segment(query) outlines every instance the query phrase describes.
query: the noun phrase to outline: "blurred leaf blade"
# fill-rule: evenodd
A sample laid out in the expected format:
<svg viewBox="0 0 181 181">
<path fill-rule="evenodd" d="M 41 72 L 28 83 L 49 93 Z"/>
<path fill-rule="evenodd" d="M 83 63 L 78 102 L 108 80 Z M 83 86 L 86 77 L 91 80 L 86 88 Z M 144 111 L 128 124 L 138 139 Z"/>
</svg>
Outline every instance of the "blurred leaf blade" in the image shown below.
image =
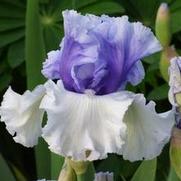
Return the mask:
<svg viewBox="0 0 181 181">
<path fill-rule="evenodd" d="M 19 40 L 21 41 L 15 42 L 15 43 L 10 45 L 8 52 L 8 62 L 11 67 L 14 68 L 18 66 L 24 61 L 25 57 L 25 48 L 24 50 L 25 45 L 24 40 Z"/>
<path fill-rule="evenodd" d="M 85 7 L 81 8 L 80 9 L 81 12 L 86 13 L 91 13 L 95 14 L 100 15 L 104 14 L 106 12 L 107 14 L 120 13 L 124 13 L 124 9 L 119 3 L 112 1 L 107 1 L 105 2 L 101 2 L 95 3 Z"/>
<path fill-rule="evenodd" d="M 157 87 L 151 91 L 148 95 L 148 99 L 151 100 L 159 100 L 166 99 L 168 96 L 168 91 L 169 89 L 168 84 L 164 84 L 162 85 L 158 87 Z"/>
<path fill-rule="evenodd" d="M 21 172 L 18 168 L 13 165 L 12 164 L 13 171 L 15 175 L 17 180 L 23 181 L 27 181 L 27 179 L 23 174 L 22 172 L 21 174 Z"/>
<path fill-rule="evenodd" d="M 181 31 L 181 21 L 178 21 L 178 19 L 181 19 L 181 10 L 179 10 L 171 14 L 171 29 L 172 33 L 176 33 L 180 31 Z"/>
<path fill-rule="evenodd" d="M 44 82 L 44 78 L 41 74 L 42 62 L 45 58 L 45 48 L 43 39 L 41 23 L 40 24 L 39 6 L 39 2 L 36 0 L 28 0 L 27 3 L 26 25 L 26 44 L 25 53 L 26 63 L 27 77 L 28 89 L 32 89 L 36 86 Z M 36 160 L 37 166 L 38 178 L 45 178 L 50 179 L 50 153 L 47 147 L 48 147 L 42 139 L 36 147 Z M 46 164 L 43 163 L 46 161 Z"/>
<path fill-rule="evenodd" d="M 25 8 L 22 8 L 11 4 L 7 2 L 1 2 L 0 11 L 0 17 L 13 18 L 23 18 L 24 20 Z"/>
<path fill-rule="evenodd" d="M 8 88 L 8 86 L 10 83 L 12 79 L 12 77 L 10 73 L 6 72 L 4 73 L 0 76 L 0 91 L 4 90 L 7 86 Z"/>
<path fill-rule="evenodd" d="M 56 154 L 52 153 L 51 154 L 51 179 L 57 179 L 60 173 L 60 171 L 64 163 L 64 158 Z"/>
<path fill-rule="evenodd" d="M 45 43 L 46 49 L 47 52 L 58 48 L 61 41 L 61 39 L 63 35 L 63 28 L 51 27 L 51 26 L 49 27 L 45 27 L 43 32 L 44 34 Z"/>
<path fill-rule="evenodd" d="M 100 0 L 85 0 L 87 1 L 81 0 L 76 0 L 76 8 L 82 8 L 80 7 L 91 6 L 89 5 L 93 4 L 97 2 L 100 2 Z"/>
<path fill-rule="evenodd" d="M 28 86 L 29 89 L 32 89 L 39 84 L 44 82 L 44 79 L 42 73 L 41 75 L 42 62 L 44 61 L 45 57 L 45 47 L 43 39 L 42 30 L 41 24 L 40 21 L 38 6 L 38 2 L 37 2 L 34 0 L 28 0 L 27 9 L 26 28 L 26 45 L 25 54 L 27 70 Z M 36 78 L 37 79 L 33 78 L 36 74 Z"/>
<path fill-rule="evenodd" d="M 25 9 L 25 2 L 27 1 L 19 0 L 12 0 L 14 1 L 10 0 L 1 0 L 1 2 L 7 3 L 16 7 Z"/>
<path fill-rule="evenodd" d="M 166 181 L 180 181 L 180 180 L 176 174 L 173 168 L 171 166 L 170 172 L 168 178 L 168 180 Z"/>
<path fill-rule="evenodd" d="M 17 31 L 10 31 L 4 32 L 0 34 L 0 48 L 9 44 L 20 39 L 25 36 L 25 34 L 24 29 L 20 28 L 20 29 L 15 30 Z"/>
<path fill-rule="evenodd" d="M 6 180 L 11 181 L 15 181 L 15 179 L 12 173 L 7 164 L 3 158 L 1 154 L 0 155 L 0 172 L 1 170 L 0 175 L 0 180 L 4 180 L 6 177 Z"/>
<path fill-rule="evenodd" d="M 18 28 L 24 27 L 25 25 L 24 19 L 16 19 L 2 18 L 0 21 L 0 32 L 3 31 L 5 31 Z"/>
<path fill-rule="evenodd" d="M 143 180 L 149 181 L 153 181 L 155 180 L 156 170 L 157 163 L 157 159 L 156 158 L 152 160 L 143 161 L 135 173 L 132 179 L 130 180 L 133 181 L 145 181 Z"/>
</svg>

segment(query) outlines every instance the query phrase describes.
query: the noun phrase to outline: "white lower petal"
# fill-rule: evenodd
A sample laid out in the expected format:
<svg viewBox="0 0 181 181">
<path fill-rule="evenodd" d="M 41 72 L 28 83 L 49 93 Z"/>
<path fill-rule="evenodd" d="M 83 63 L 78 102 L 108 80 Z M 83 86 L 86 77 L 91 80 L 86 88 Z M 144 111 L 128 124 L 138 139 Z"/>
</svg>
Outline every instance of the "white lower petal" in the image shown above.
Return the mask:
<svg viewBox="0 0 181 181">
<path fill-rule="evenodd" d="M 100 172 L 95 174 L 95 178 L 94 181 L 114 181 L 113 178 L 113 173 L 105 172 Z"/>
<path fill-rule="evenodd" d="M 71 92 L 64 89 L 60 81 L 57 84 L 57 85 L 52 82 L 48 82 L 45 86 L 47 90 L 47 95 L 44 97 L 40 106 L 41 108 L 45 109 L 48 115 L 48 120 L 47 124 L 43 129 L 43 135 L 44 139 L 48 142 L 50 150 L 58 154 L 68 157 L 70 157 L 75 160 L 93 160 L 102 159 L 106 157 L 108 153 L 117 153 L 121 148 L 124 143 L 123 140 L 125 135 L 126 127 L 122 121 L 125 113 L 129 106 L 133 100 L 132 94 L 124 91 L 119 93 L 111 94 L 103 96 L 96 96 L 89 94 L 80 94 Z"/>
<path fill-rule="evenodd" d="M 126 114 L 125 113 L 124 122 L 126 123 L 127 127 L 127 134 L 125 143 L 123 146 L 123 158 L 127 160 L 134 161 L 145 159 L 151 159 L 157 156 L 161 153 L 162 149 L 164 146 L 169 140 L 171 133 L 172 128 L 174 124 L 174 115 L 172 111 L 168 112 L 164 114 L 157 114 L 155 110 L 155 103 L 151 101 L 146 105 L 146 101 L 143 95 L 139 94 L 137 94 L 133 103 L 129 108 Z"/>
<path fill-rule="evenodd" d="M 2 103 L 0 109 L 1 121 L 5 122 L 7 130 L 8 130 L 10 134 L 14 136 L 13 139 L 17 142 L 27 147 L 31 147 L 37 144 L 38 138 L 41 135 L 42 131 L 41 125 L 43 114 L 43 110 L 40 110 L 39 107 L 41 100 L 45 93 L 45 88 L 41 85 L 37 87 L 32 91 L 33 92 L 27 91 L 22 95 L 18 94 L 11 89 L 11 87 L 10 86 L 4 95 Z"/>
</svg>

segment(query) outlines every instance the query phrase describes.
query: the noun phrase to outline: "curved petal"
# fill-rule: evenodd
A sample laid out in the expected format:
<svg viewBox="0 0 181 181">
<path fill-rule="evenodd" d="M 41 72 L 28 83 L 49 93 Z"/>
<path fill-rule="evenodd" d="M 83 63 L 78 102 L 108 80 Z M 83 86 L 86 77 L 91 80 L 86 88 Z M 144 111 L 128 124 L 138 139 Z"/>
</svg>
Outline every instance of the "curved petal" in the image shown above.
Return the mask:
<svg viewBox="0 0 181 181">
<path fill-rule="evenodd" d="M 134 64 L 136 65 L 132 67 L 130 71 L 130 72 L 127 77 L 127 81 L 131 83 L 132 85 L 136 85 L 140 83 L 144 78 L 145 74 L 144 68 L 141 62 L 139 61 Z"/>
<path fill-rule="evenodd" d="M 145 159 L 151 159 L 157 156 L 161 153 L 162 149 L 164 146 L 169 140 L 171 133 L 172 128 L 174 124 L 174 114 L 172 111 L 162 114 L 157 114 L 155 110 L 155 103 L 151 101 L 146 105 L 146 101 L 143 95 L 139 94 L 137 94 L 133 103 L 129 108 L 126 114 L 125 113 L 124 122 L 126 123 L 127 127 L 127 133 L 125 143 L 123 146 L 123 158 L 127 160 L 134 161 Z"/>
<path fill-rule="evenodd" d="M 134 85 L 138 84 L 144 78 L 144 71 L 140 59 L 153 53 L 161 50 L 161 45 L 149 28 L 147 28 L 140 23 L 132 23 L 128 21 L 128 17 L 124 16 L 120 18 L 110 17 L 104 15 L 100 17 L 88 14 L 84 16 L 72 10 L 70 11 L 67 10 L 63 12 L 65 36 L 61 44 L 61 49 L 59 52 L 59 61 L 53 60 L 51 66 L 45 66 L 43 72 L 47 72 L 48 77 L 52 79 L 51 70 L 53 75 L 57 73 L 57 71 L 51 67 L 58 67 L 60 76 L 66 89 L 72 91 L 82 93 L 87 89 L 93 89 L 97 95 L 102 95 L 114 92 L 125 87 L 126 83 L 129 82 Z"/>
<path fill-rule="evenodd" d="M 52 51 L 48 53 L 48 57 L 44 63 L 43 64 L 42 74 L 47 78 L 55 79 L 59 79 L 61 78 L 60 73 L 59 60 L 61 56 L 61 54 L 60 50 L 55 50 L 57 51 Z"/>
<path fill-rule="evenodd" d="M 131 23 L 128 21 L 128 17 L 124 16 L 123 17 L 113 18 L 104 18 L 104 22 L 96 27 L 94 31 L 99 39 L 101 49 L 99 57 L 107 62 L 107 66 L 109 71 L 108 76 L 104 80 L 104 87 L 103 85 L 99 93 L 100 94 L 109 93 L 115 91 L 119 88 L 124 88 L 126 83 L 129 82 L 134 85 L 138 83 L 143 79 L 144 73 L 142 64 L 140 60 L 146 56 L 161 50 L 161 46 L 159 42 L 149 28 L 145 27 L 140 23 Z M 133 72 L 137 73 L 136 74 L 136 80 L 130 79 L 134 77 L 132 76 Z"/>
<path fill-rule="evenodd" d="M 82 15 L 73 10 L 66 10 L 61 14 L 63 14 L 64 22 L 64 28 L 65 36 L 70 36 L 74 38 L 81 43 L 82 43 L 83 40 L 84 44 L 89 38 L 84 39 L 88 31 L 97 26 L 97 24 L 101 23 L 101 21 L 99 18 L 99 17 L 89 14 L 88 14 L 85 16 Z M 79 41 L 80 39 L 81 41 Z M 82 36 L 83 35 L 85 36 Z"/>
<path fill-rule="evenodd" d="M 44 111 L 39 109 L 39 105 L 43 96 L 44 96 L 45 92 L 45 88 L 41 85 L 35 88 L 32 92 L 28 91 L 27 91 L 22 95 L 18 94 L 11 89 L 11 87 L 7 90 L 3 98 L 3 100 L 0 108 L 1 122 L 5 122 L 7 130 L 8 130 L 10 134 L 14 136 L 13 139 L 17 142 L 27 147 L 31 147 L 37 144 L 38 140 L 38 137 L 41 135 L 42 131 L 41 125 L 43 114 Z"/>
<path fill-rule="evenodd" d="M 141 23 L 139 22 L 135 22 L 137 23 L 132 23 L 133 33 L 131 39 L 129 49 L 129 59 L 136 60 L 138 60 L 144 57 L 152 54 L 156 52 L 161 50 L 162 48 L 160 43 L 154 35 L 151 30 L 151 29 L 145 26 Z M 130 46 L 133 45 L 135 46 Z"/>
<path fill-rule="evenodd" d="M 105 172 L 100 172 L 95 174 L 95 178 L 94 181 L 114 181 L 113 178 L 113 173 Z"/>
<path fill-rule="evenodd" d="M 106 157 L 108 153 L 115 153 L 119 151 L 124 142 L 122 141 L 125 135 L 125 124 L 122 122 L 124 114 L 133 100 L 132 94 L 127 92 L 123 92 L 102 96 L 95 96 L 91 90 L 87 90 L 85 94 L 78 94 L 73 92 L 67 91 L 63 88 L 61 81 L 58 81 L 57 85 L 52 82 L 48 82 L 45 86 L 47 90 L 47 95 L 44 97 L 40 106 L 43 109 L 47 112 L 48 118 L 47 125 L 43 129 L 43 137 L 47 142 L 51 151 L 63 156 L 70 157 L 74 160 L 93 160 L 102 159 Z"/>
</svg>

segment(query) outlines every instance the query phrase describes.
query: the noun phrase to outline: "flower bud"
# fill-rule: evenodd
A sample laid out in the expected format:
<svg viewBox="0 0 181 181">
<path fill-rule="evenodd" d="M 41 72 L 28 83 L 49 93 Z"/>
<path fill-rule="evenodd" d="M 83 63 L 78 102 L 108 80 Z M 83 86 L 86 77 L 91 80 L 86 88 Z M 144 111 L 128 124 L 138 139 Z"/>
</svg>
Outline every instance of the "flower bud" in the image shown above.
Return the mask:
<svg viewBox="0 0 181 181">
<path fill-rule="evenodd" d="M 84 174 L 87 170 L 89 163 L 88 161 L 84 162 L 86 161 L 75 161 L 69 160 L 69 163 L 74 170 L 77 175 L 79 175 Z"/>
<path fill-rule="evenodd" d="M 173 167 L 174 168 L 176 173 L 181 180 L 181 129 L 179 129 L 175 127 L 174 126 L 172 133 L 171 143 L 170 148 L 170 155 L 171 163 Z"/>
<path fill-rule="evenodd" d="M 166 3 L 162 3 L 159 8 L 157 14 L 156 23 L 156 27 L 155 27 L 157 38 L 160 40 L 161 44 L 164 48 L 168 46 L 169 46 L 171 40 L 170 23 L 170 14 L 168 6 Z"/>
<path fill-rule="evenodd" d="M 70 163 L 66 160 L 68 159 L 66 159 L 62 169 L 59 176 L 58 181 L 74 181 L 78 180 L 76 179 L 76 175 L 74 171 L 69 164 Z"/>
</svg>

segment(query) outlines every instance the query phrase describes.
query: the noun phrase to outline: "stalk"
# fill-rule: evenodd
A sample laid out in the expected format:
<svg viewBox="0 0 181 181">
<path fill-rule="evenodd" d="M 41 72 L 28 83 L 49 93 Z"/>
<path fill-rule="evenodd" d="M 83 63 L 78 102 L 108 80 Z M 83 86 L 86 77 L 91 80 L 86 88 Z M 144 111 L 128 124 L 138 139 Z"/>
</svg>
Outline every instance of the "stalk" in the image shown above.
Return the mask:
<svg viewBox="0 0 181 181">
<path fill-rule="evenodd" d="M 27 83 L 27 87 L 31 90 L 32 89 L 39 84 L 43 83 L 44 82 L 44 78 L 41 74 L 42 62 L 45 58 L 45 48 L 43 38 L 42 29 L 40 21 L 39 10 L 39 1 L 37 0 L 27 0 L 26 22 L 26 31 L 25 35 L 26 41 L 25 53 L 26 61 Z M 50 153 L 47 147 L 47 144 L 42 140 L 41 140 L 38 145 L 35 149 L 36 159 L 36 163 L 38 178 L 50 178 Z"/>
</svg>

